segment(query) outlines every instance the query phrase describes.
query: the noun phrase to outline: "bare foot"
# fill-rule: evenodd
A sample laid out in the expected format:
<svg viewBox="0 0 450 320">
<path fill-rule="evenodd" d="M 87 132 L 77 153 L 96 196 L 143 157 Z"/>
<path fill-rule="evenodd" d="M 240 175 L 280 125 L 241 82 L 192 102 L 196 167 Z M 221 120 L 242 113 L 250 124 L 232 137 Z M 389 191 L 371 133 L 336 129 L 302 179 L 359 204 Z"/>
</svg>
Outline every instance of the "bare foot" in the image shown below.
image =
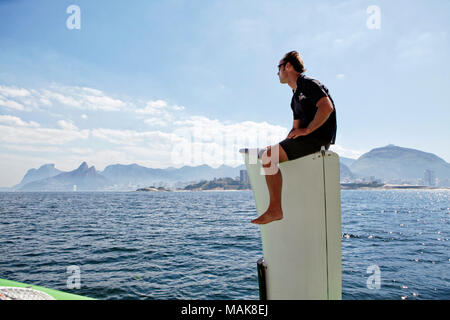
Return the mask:
<svg viewBox="0 0 450 320">
<path fill-rule="evenodd" d="M 283 213 L 281 208 L 279 208 L 273 209 L 269 207 L 269 209 L 263 214 L 256 219 L 252 220 L 251 223 L 258 224 L 265 224 L 269 223 L 273 221 L 280 220 L 283 218 Z"/>
</svg>

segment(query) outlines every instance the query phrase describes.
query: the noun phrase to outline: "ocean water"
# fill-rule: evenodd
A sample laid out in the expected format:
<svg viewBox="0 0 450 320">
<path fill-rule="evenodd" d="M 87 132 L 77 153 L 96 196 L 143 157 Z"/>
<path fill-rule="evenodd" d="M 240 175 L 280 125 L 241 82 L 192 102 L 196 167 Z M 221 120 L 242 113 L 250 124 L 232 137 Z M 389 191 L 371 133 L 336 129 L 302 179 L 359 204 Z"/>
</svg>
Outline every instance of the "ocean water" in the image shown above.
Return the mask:
<svg viewBox="0 0 450 320">
<path fill-rule="evenodd" d="M 35 284 L 100 299 L 259 299 L 256 261 L 263 256 L 259 228 L 248 221 L 257 216 L 252 191 L 218 192 L 178 192 L 156 193 L 122 192 L 0 193 L 0 278 Z M 450 299 L 450 248 L 449 235 L 450 209 L 450 190 L 343 190 L 341 194 L 342 218 L 342 243 L 343 299 Z M 67 272 L 70 265 L 80 269 L 81 289 L 67 289 L 67 281 L 72 274 Z M 373 274 L 366 271 L 379 269 L 380 289 L 369 289 L 367 282 Z"/>
</svg>

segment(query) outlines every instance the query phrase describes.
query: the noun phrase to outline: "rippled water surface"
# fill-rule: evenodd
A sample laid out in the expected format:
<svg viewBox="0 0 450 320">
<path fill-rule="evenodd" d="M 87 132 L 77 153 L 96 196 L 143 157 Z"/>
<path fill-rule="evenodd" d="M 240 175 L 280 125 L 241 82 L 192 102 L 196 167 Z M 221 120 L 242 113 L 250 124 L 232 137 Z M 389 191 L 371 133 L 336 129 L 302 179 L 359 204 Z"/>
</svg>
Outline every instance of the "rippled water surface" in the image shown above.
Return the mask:
<svg viewBox="0 0 450 320">
<path fill-rule="evenodd" d="M 248 222 L 257 215 L 251 190 L 234 192 L 100 193 L 0 193 L 0 277 L 12 280 L 44 286 L 101 299 L 259 299 L 255 261 L 263 256 L 259 228 Z M 341 194 L 342 202 L 342 235 L 343 299 L 450 299 L 449 191 L 402 190 L 382 191 L 343 190 Z M 81 271 L 81 289 L 67 289 L 67 266 L 78 266 Z M 373 265 L 380 269 L 380 289 L 368 289 L 367 282 L 372 273 L 367 273 L 367 268 Z"/>
</svg>

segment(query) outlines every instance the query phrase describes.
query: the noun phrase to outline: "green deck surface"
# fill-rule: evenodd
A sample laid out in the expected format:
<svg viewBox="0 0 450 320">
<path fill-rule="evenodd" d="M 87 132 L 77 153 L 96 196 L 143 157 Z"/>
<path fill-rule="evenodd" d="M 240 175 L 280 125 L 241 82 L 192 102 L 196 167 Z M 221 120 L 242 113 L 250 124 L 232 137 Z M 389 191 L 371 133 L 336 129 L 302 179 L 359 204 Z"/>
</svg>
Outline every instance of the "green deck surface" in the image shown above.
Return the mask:
<svg viewBox="0 0 450 320">
<path fill-rule="evenodd" d="M 57 300 L 94 300 L 94 299 L 78 295 L 63 292 L 38 286 L 28 284 L 2 279 L 0 279 L 0 287 L 10 287 L 29 288 L 40 291 L 44 292 L 51 296 Z"/>
</svg>

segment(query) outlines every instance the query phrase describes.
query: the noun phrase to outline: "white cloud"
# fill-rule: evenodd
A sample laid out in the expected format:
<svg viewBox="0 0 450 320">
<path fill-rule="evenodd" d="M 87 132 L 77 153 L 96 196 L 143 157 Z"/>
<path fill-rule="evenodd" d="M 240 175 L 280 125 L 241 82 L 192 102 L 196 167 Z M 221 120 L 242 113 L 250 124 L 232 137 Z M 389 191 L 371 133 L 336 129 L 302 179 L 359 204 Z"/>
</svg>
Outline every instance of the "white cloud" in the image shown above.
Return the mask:
<svg viewBox="0 0 450 320">
<path fill-rule="evenodd" d="M 332 145 L 330 146 L 330 150 L 338 154 L 339 156 L 344 157 L 355 159 L 359 158 L 359 157 L 367 151 L 362 151 L 349 149 L 345 148 L 338 144 L 334 145 Z"/>
<path fill-rule="evenodd" d="M 81 97 L 85 99 L 85 103 L 84 105 L 88 106 L 88 108 L 93 110 L 114 111 L 118 111 L 127 105 L 123 102 L 123 101 L 106 96 L 98 96 L 86 95 Z"/>
<path fill-rule="evenodd" d="M 167 106 L 167 102 L 166 102 L 163 100 L 158 100 L 154 101 L 148 101 L 147 104 L 148 107 L 157 108 L 162 108 Z"/>
<path fill-rule="evenodd" d="M 154 117 L 152 124 L 156 124 L 157 119 L 167 122 L 173 121 L 173 112 L 185 110 L 185 106 L 173 105 L 162 99 L 146 101 L 140 101 L 131 99 L 125 100 L 119 99 L 106 94 L 100 90 L 86 87 L 68 86 L 53 85 L 48 88 L 40 89 L 27 89 L 8 86 L 0 86 L 0 106 L 21 111 L 30 111 L 37 110 L 50 112 L 49 107 L 57 108 L 62 107 L 74 108 L 81 110 L 112 112 L 124 111 L 142 115 Z M 80 116 L 86 120 L 88 115 L 84 114 Z"/>
<path fill-rule="evenodd" d="M 25 109 L 23 105 L 12 100 L 3 100 L 1 96 L 0 97 L 0 106 L 3 106 L 8 108 L 17 110 L 22 111 L 26 110 Z"/>
<path fill-rule="evenodd" d="M 48 99 L 44 97 L 41 97 L 39 100 L 40 104 L 46 106 L 52 106 L 52 102 Z"/>
<path fill-rule="evenodd" d="M 4 124 L 12 126 L 29 127 L 38 127 L 41 126 L 37 123 L 33 121 L 27 122 L 17 117 L 9 115 L 0 115 L 0 124 Z"/>
<path fill-rule="evenodd" d="M 73 97 L 80 101 L 80 108 L 83 109 L 95 110 L 110 111 L 118 111 L 126 109 L 128 107 L 127 103 L 119 99 L 111 97 L 107 95 L 101 91 L 93 88 L 81 87 L 54 87 L 54 89 L 64 93 Z"/>
<path fill-rule="evenodd" d="M 65 130 L 76 130 L 78 129 L 73 123 L 65 121 L 66 120 L 60 120 L 57 122 L 59 126 L 60 127 Z"/>
<path fill-rule="evenodd" d="M 79 101 L 77 101 L 74 97 L 67 95 L 62 94 L 54 91 L 47 90 L 43 90 L 42 95 L 45 100 L 50 101 L 55 101 L 67 106 L 71 106 L 75 107 L 80 108 L 82 107 Z"/>
<path fill-rule="evenodd" d="M 0 86 L 0 105 L 19 110 L 24 110 L 24 104 L 37 109 L 42 106 L 47 107 L 61 105 L 81 109 L 90 110 L 117 111 L 124 110 L 129 107 L 125 102 L 119 99 L 108 96 L 101 91 L 94 88 L 62 86 L 53 85 L 49 88 L 45 89 L 32 89 L 30 90 L 8 86 Z M 6 98 L 16 98 L 14 101 Z"/>
<path fill-rule="evenodd" d="M 82 87 L 81 89 L 85 91 L 87 93 L 99 96 L 103 95 L 103 92 L 101 90 L 93 89 L 95 88 Z"/>
<path fill-rule="evenodd" d="M 167 101 L 163 100 L 155 100 L 153 101 L 148 101 L 143 109 L 138 107 L 132 110 L 138 114 L 150 115 L 166 121 L 171 121 L 175 118 L 171 115 L 173 111 L 180 111 L 186 109 L 182 106 L 174 105 L 169 105 Z M 157 120 L 157 118 L 154 118 L 155 123 Z M 145 121 L 148 122 L 150 121 Z"/>
<path fill-rule="evenodd" d="M 21 88 L 6 86 L 1 86 L 0 84 L 0 94 L 7 97 L 26 97 L 30 95 L 30 93 L 28 90 Z"/>
<path fill-rule="evenodd" d="M 114 111 L 119 110 L 126 105 L 123 101 L 109 97 L 98 90 L 89 88 L 71 87 L 63 87 L 53 86 L 52 91 L 48 90 L 44 90 L 44 97 L 50 100 L 55 100 L 63 105 L 75 107 L 81 109 L 95 110 Z"/>
<path fill-rule="evenodd" d="M 0 116 L 0 142 L 11 144 L 49 145 L 62 145 L 66 143 L 80 139 L 83 140 L 89 138 L 89 130 L 78 130 L 74 125 L 62 120 L 58 123 L 62 129 L 42 128 L 38 123 L 31 121 L 28 123 L 17 117 L 11 116 Z"/>
</svg>

